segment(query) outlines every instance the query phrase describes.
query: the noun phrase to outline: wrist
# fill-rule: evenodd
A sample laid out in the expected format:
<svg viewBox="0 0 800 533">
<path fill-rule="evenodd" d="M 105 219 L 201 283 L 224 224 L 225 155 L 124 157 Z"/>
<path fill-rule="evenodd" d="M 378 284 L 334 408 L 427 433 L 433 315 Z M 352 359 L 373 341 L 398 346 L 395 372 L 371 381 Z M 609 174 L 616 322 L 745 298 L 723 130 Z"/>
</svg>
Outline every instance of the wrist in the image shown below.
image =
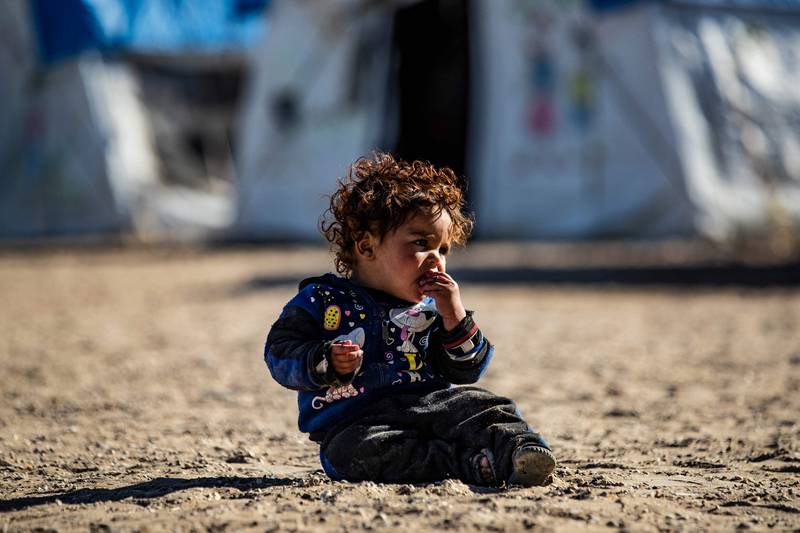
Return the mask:
<svg viewBox="0 0 800 533">
<path fill-rule="evenodd" d="M 478 332 L 478 328 L 474 320 L 472 311 L 468 311 L 464 319 L 463 319 L 453 328 L 449 330 L 445 329 L 442 333 L 442 344 L 446 349 L 452 347 L 461 345 L 466 340 L 470 338 Z"/>
<path fill-rule="evenodd" d="M 466 317 L 467 313 L 464 307 L 460 306 L 452 315 L 442 315 L 443 324 L 446 331 L 451 331 L 457 328 Z"/>
<path fill-rule="evenodd" d="M 335 376 L 335 370 L 334 372 L 331 356 L 331 348 L 332 342 L 328 341 L 322 345 L 321 357 L 315 367 L 317 374 L 325 384 L 330 384 Z"/>
</svg>

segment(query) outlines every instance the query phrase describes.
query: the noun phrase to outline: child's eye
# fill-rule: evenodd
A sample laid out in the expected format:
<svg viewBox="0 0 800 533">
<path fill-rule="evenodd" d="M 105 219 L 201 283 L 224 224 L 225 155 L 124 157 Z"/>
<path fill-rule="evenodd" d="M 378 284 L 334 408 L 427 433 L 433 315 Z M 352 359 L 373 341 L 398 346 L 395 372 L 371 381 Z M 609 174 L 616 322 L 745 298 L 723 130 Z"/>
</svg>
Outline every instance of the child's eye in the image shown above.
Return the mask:
<svg viewBox="0 0 800 533">
<path fill-rule="evenodd" d="M 427 240 L 423 239 L 420 239 L 413 241 L 413 244 L 418 245 L 424 248 L 427 247 Z"/>
</svg>

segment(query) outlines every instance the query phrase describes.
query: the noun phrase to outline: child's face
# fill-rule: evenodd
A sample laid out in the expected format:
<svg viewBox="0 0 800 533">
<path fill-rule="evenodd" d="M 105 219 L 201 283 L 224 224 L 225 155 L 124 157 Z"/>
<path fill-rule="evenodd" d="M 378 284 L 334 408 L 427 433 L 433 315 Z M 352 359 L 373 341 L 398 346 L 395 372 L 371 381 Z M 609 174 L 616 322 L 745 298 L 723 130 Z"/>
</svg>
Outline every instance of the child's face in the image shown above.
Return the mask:
<svg viewBox="0 0 800 533">
<path fill-rule="evenodd" d="M 371 254 L 359 258 L 354 278 L 365 285 L 381 290 L 401 299 L 413 302 L 420 302 L 424 296 L 420 289 L 420 282 L 429 272 L 446 272 L 446 256 L 450 249 L 450 232 L 452 221 L 448 213 L 443 209 L 439 214 L 420 212 L 411 216 L 405 223 L 387 234 L 379 242 L 371 236 Z"/>
</svg>

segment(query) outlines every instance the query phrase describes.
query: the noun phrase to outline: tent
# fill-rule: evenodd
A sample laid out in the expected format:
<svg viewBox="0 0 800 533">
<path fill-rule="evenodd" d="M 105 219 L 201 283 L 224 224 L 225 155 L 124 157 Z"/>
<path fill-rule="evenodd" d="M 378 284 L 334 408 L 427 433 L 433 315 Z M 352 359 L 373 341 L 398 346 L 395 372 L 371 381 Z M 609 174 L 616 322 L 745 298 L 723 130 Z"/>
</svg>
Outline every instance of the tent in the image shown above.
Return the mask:
<svg viewBox="0 0 800 533">
<path fill-rule="evenodd" d="M 776 224 L 800 222 L 800 16 L 800 1 L 712 0 L 645 2 L 630 0 L 571 0 L 375 1 L 273 2 L 270 30 L 252 61 L 252 78 L 241 114 L 236 235 L 254 239 L 319 239 L 317 222 L 337 179 L 354 159 L 376 149 L 395 151 L 402 156 L 452 164 L 469 182 L 470 199 L 477 212 L 476 235 L 491 238 L 576 239 L 606 237 L 647 238 L 702 235 L 724 240 L 742 233 L 767 231 Z M 449 48 L 435 37 L 446 31 L 461 45 Z"/>
<path fill-rule="evenodd" d="M 117 233 L 131 227 L 136 194 L 142 185 L 154 179 L 155 167 L 148 148 L 146 132 L 133 90 L 133 81 L 125 70 L 105 66 L 97 54 L 88 54 L 81 57 L 44 66 L 40 56 L 28 3 L 15 1 L 0 3 L 0 69 L 3 73 L 0 83 L 0 147 L 0 237 L 15 239 L 57 235 Z M 124 127 L 125 135 L 117 135 Z"/>
<path fill-rule="evenodd" d="M 224 54 L 242 54 L 264 29 L 260 18 L 268 0 L 187 1 L 131 0 L 14 0 L 0 3 L 0 134 L 0 239 L 27 239 L 45 236 L 110 235 L 129 233 L 148 238 L 193 236 L 225 227 L 230 223 L 231 197 L 188 188 L 164 186 L 151 124 L 141 97 L 142 84 L 124 54 L 161 54 L 185 65 L 211 63 Z"/>
</svg>

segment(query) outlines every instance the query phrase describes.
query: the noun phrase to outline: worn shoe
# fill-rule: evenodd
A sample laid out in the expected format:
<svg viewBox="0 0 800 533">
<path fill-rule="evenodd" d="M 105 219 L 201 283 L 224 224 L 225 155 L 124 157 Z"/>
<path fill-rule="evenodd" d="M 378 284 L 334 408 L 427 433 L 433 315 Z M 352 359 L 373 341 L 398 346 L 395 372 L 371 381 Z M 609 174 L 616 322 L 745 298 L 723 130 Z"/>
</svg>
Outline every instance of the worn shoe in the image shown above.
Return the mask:
<svg viewBox="0 0 800 533">
<path fill-rule="evenodd" d="M 508 480 L 508 485 L 519 485 L 528 487 L 545 485 L 553 471 L 556 465 L 556 458 L 550 450 L 544 447 L 535 445 L 526 445 L 518 448 L 513 452 L 512 459 L 512 473 Z"/>
</svg>

